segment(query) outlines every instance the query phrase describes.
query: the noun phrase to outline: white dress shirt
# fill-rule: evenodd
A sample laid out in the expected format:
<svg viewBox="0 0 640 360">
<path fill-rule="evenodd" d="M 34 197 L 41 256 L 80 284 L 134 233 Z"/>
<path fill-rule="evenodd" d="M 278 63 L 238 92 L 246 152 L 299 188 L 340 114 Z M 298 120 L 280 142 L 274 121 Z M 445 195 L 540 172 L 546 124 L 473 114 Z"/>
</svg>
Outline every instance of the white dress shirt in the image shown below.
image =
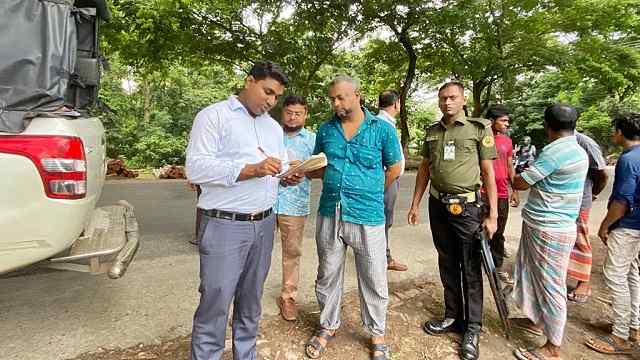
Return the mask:
<svg viewBox="0 0 640 360">
<path fill-rule="evenodd" d="M 284 164 L 287 160 L 282 127 L 267 113 L 253 118 L 235 96 L 231 96 L 226 100 L 213 104 L 200 111 L 194 120 L 186 155 L 186 169 L 187 177 L 191 183 L 200 185 L 202 192 L 198 202 L 198 207 L 204 209 L 215 209 L 243 213 L 257 213 L 273 207 L 277 198 L 279 178 L 269 176 L 238 181 L 238 176 L 245 165 L 258 163 L 266 159 L 266 155 L 261 152 L 259 147 L 269 156 L 281 159 Z"/>
<path fill-rule="evenodd" d="M 379 117 L 387 122 L 397 129 L 396 124 L 396 119 L 389 114 L 385 111 L 384 110 L 380 110 L 378 114 L 378 118 Z M 401 169 L 400 176 L 404 175 L 405 169 L 405 160 L 404 155 L 399 137 L 398 136 L 398 140 L 400 144 L 401 156 Z"/>
</svg>

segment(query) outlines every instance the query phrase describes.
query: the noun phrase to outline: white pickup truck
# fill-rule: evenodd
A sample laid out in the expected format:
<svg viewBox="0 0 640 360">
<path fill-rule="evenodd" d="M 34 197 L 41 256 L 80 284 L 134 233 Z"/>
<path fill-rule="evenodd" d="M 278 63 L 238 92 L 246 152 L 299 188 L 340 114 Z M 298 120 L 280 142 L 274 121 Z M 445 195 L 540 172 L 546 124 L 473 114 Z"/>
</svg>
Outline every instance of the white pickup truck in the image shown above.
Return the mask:
<svg viewBox="0 0 640 360">
<path fill-rule="evenodd" d="M 108 274 L 113 278 L 121 278 L 134 256 L 138 246 L 137 224 L 131 207 L 128 203 L 96 208 L 104 183 L 106 167 L 106 145 L 104 128 L 98 117 L 88 116 L 83 110 L 94 104 L 99 83 L 98 43 L 99 11 L 104 11 L 104 1 L 3 0 L 0 6 L 0 47 L 4 49 L 0 59 L 0 174 L 0 275 L 35 263 L 55 268 Z"/>
</svg>

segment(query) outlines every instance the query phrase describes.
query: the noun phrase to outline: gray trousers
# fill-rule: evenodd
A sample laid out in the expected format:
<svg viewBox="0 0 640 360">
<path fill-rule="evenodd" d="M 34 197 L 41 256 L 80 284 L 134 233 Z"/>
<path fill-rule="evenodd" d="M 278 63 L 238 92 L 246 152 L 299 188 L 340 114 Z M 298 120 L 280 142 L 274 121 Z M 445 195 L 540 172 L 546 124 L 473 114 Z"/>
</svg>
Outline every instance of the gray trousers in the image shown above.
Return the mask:
<svg viewBox="0 0 640 360">
<path fill-rule="evenodd" d="M 394 211 L 395 205 L 397 199 L 400 186 L 399 177 L 391 184 L 385 189 L 384 196 L 385 227 L 386 251 L 387 261 L 390 261 L 392 258 L 389 245 L 389 230 L 393 224 Z"/>
<path fill-rule="evenodd" d="M 335 217 L 318 216 L 316 231 L 317 250 L 319 259 L 318 272 L 316 283 L 316 295 L 321 310 L 320 319 L 320 326 L 325 329 L 334 330 L 340 328 L 340 317 L 344 283 L 345 262 L 347 247 L 351 247 L 354 251 L 359 291 L 361 316 L 365 330 L 373 336 L 383 336 L 385 332 L 386 313 L 388 302 L 388 289 L 386 268 L 384 226 L 368 226 L 342 221 L 338 208 Z"/>
<path fill-rule="evenodd" d="M 640 230 L 619 228 L 612 231 L 609 235 L 607 243 L 607 253 L 603 272 L 606 285 L 611 289 L 613 313 L 613 335 L 628 340 L 630 328 L 638 329 L 640 325 L 639 319 L 640 297 L 640 276 L 638 264 L 638 255 L 640 251 Z"/>
<path fill-rule="evenodd" d="M 233 300 L 233 317 L 232 321 L 233 343 L 233 359 L 238 360 L 256 360 L 256 339 L 261 311 L 261 300 L 264 285 L 270 266 L 275 228 L 275 214 L 260 221 L 234 221 L 203 216 L 203 234 L 199 245 L 200 255 L 200 303 L 194 315 L 192 341 L 192 360 L 217 360 L 222 358 L 225 345 L 225 338 L 230 306 Z"/>
</svg>

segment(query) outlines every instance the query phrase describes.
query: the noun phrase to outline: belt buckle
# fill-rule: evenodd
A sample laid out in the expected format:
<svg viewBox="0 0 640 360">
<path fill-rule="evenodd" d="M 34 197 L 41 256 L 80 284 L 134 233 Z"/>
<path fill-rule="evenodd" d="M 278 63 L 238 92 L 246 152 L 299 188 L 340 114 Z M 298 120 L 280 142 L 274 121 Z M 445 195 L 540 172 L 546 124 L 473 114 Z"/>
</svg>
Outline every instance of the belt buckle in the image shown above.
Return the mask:
<svg viewBox="0 0 640 360">
<path fill-rule="evenodd" d="M 223 219 L 230 220 L 235 220 L 235 214 L 230 212 L 228 212 L 218 211 L 218 217 Z"/>
<path fill-rule="evenodd" d="M 251 222 L 252 221 L 258 221 L 263 219 L 266 211 L 261 212 L 252 214 L 249 217 Z"/>
<path fill-rule="evenodd" d="M 450 214 L 457 216 L 461 215 L 463 213 L 467 199 L 467 198 L 463 196 L 453 195 L 446 195 L 442 197 L 442 203 L 446 205 L 446 207 Z"/>
</svg>

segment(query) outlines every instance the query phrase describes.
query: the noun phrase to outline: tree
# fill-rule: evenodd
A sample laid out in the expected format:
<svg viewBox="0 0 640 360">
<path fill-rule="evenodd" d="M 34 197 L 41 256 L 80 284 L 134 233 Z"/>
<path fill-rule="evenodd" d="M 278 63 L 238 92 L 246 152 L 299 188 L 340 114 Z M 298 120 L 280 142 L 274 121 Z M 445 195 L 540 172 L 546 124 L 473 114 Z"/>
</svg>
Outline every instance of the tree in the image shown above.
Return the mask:
<svg viewBox="0 0 640 360">
<path fill-rule="evenodd" d="M 393 33 L 395 39 L 402 48 L 404 53 L 404 58 L 401 62 L 396 60 L 396 65 L 390 68 L 405 68 L 405 75 L 400 87 L 400 101 L 401 105 L 400 122 L 401 142 L 404 154 L 408 155 L 408 144 L 410 140 L 408 121 L 407 101 L 413 86 L 417 71 L 420 52 L 425 43 L 425 35 L 418 30 L 425 25 L 423 14 L 433 7 L 428 2 L 411 0 L 399 1 L 379 0 L 381 1 L 364 1 L 360 2 L 365 19 L 373 23 L 383 25 Z M 424 56 L 422 60 L 428 60 Z"/>
<path fill-rule="evenodd" d="M 400 89 L 402 105 L 399 126 L 404 151 L 414 136 L 420 136 L 420 127 L 432 113 L 412 95 L 444 80 L 455 79 L 463 81 L 470 90 L 474 117 L 480 115 L 492 101 L 506 102 L 515 108 L 515 137 L 528 133 L 538 140 L 543 138 L 540 118 L 545 106 L 556 101 L 570 102 L 583 114 L 579 126 L 603 142 L 607 128 L 605 117 L 638 103 L 640 84 L 640 18 L 636 0 L 458 0 L 431 2 L 412 0 L 343 1 L 339 0 L 156 0 L 149 2 L 130 0 L 112 0 L 113 21 L 105 27 L 104 50 L 118 58 L 117 74 L 105 78 L 104 100 L 117 112 L 104 118 L 109 131 L 119 131 L 121 136 L 111 136 L 112 149 L 128 156 L 145 153 L 135 161 L 157 163 L 151 149 L 161 146 L 179 150 L 181 142 L 163 144 L 159 139 L 184 139 L 197 108 L 236 90 L 251 62 L 267 58 L 282 65 L 292 80 L 287 92 L 306 96 L 310 106 L 312 127 L 332 114 L 326 99 L 326 84 L 338 73 L 347 73 L 362 80 L 362 92 L 368 106 L 376 107 L 377 93 L 388 88 Z M 130 94 L 124 94 L 119 83 L 123 78 L 134 78 L 138 88 Z M 175 158 L 177 151 L 171 150 L 161 158 Z M 133 149 L 133 141 L 146 144 Z"/>
<path fill-rule="evenodd" d="M 637 93 L 640 88 L 640 13 L 637 0 L 604 0 L 600 1 L 584 0 L 577 0 L 563 10 L 563 30 L 575 34 L 575 39 L 573 43 L 570 66 L 582 75 L 583 81 L 592 81 L 600 94 L 604 97 L 612 97 L 617 101 L 622 102 Z"/>
<path fill-rule="evenodd" d="M 420 30 L 432 43 L 430 55 L 436 68 L 454 78 L 471 84 L 473 112 L 473 116 L 479 116 L 495 97 L 509 97 L 517 76 L 527 72 L 542 72 L 549 66 L 557 66 L 563 63 L 567 52 L 555 35 L 557 29 L 554 25 L 558 14 L 558 9 L 552 2 L 540 1 L 498 0 L 482 0 L 480 1 L 456 1 L 444 2 L 441 7 L 430 9 L 428 13 L 423 15 L 429 19 Z"/>
<path fill-rule="evenodd" d="M 295 1 L 291 2 L 266 0 L 261 1 L 183 0 L 159 0 L 152 2 L 142 2 L 131 0 L 114 0 L 114 20 L 106 34 L 110 50 L 117 51 L 125 62 L 135 67 L 162 69 L 177 59 L 195 66 L 201 64 L 226 63 L 241 71 L 257 60 L 268 59 L 281 65 L 293 80 L 288 90 L 305 96 L 310 94 L 319 86 L 317 74 L 323 64 L 330 60 L 336 50 L 347 42 L 356 41 L 367 31 L 360 17 L 351 15 L 351 2 L 334 0 Z"/>
</svg>

